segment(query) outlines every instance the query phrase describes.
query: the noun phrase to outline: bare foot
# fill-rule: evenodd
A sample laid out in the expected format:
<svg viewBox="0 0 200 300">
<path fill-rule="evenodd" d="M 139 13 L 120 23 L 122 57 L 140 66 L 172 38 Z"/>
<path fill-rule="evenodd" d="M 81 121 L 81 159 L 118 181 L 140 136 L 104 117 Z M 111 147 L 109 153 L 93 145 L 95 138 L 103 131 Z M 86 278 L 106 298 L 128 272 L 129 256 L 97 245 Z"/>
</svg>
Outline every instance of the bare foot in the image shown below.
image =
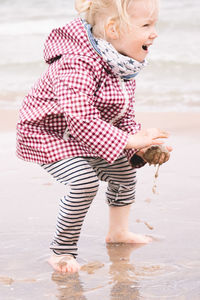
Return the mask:
<svg viewBox="0 0 200 300">
<path fill-rule="evenodd" d="M 108 233 L 107 237 L 106 238 L 106 242 L 109 243 L 127 243 L 146 244 L 150 242 L 152 242 L 152 240 L 150 237 L 143 235 L 139 234 L 135 234 L 127 231 L 128 232 L 122 232 Z"/>
<path fill-rule="evenodd" d="M 49 258 L 48 262 L 53 268 L 55 271 L 63 273 L 74 273 L 79 271 L 80 270 L 80 266 L 74 258 L 73 256 L 69 255 L 58 255 L 54 254 Z"/>
</svg>

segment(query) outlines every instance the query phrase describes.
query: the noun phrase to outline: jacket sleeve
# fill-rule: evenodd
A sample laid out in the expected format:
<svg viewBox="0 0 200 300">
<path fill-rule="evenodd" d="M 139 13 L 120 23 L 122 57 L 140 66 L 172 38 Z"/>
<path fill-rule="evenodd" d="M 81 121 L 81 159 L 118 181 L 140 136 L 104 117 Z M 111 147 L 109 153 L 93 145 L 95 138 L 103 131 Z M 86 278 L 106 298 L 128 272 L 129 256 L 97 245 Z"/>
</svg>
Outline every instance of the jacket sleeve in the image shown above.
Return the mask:
<svg viewBox="0 0 200 300">
<path fill-rule="evenodd" d="M 135 80 L 133 83 L 133 94 L 132 99 L 130 99 L 128 108 L 126 114 L 115 123 L 113 124 L 116 126 L 125 132 L 126 132 L 129 134 L 135 134 L 139 131 L 141 130 L 141 124 L 136 122 L 135 120 L 134 103 L 135 103 L 134 96 L 135 84 Z M 131 164 L 133 168 L 139 168 L 145 165 L 146 163 L 142 158 L 137 155 L 137 153 L 138 149 L 124 149 L 123 153 L 126 155 Z"/>
<path fill-rule="evenodd" d="M 110 163 L 113 163 L 120 155 L 123 151 L 128 141 L 128 133 L 102 120 L 100 111 L 96 109 L 93 104 L 95 100 L 94 98 L 94 94 L 97 87 L 100 69 L 97 64 L 95 65 L 94 61 L 89 61 L 89 58 L 71 58 L 67 57 L 62 63 L 57 75 L 54 83 L 56 96 L 63 112 L 64 112 L 69 133 L 78 141 L 91 149 L 92 153 L 96 153 L 100 157 L 106 160 Z"/>
</svg>

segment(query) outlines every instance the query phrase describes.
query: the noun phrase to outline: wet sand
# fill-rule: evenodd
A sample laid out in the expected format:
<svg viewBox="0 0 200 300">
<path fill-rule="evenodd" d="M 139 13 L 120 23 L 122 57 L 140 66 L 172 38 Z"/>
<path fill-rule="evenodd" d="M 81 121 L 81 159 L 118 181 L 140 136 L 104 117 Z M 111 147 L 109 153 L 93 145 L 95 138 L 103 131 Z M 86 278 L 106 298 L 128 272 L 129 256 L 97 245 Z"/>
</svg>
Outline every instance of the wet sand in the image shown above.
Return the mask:
<svg viewBox="0 0 200 300">
<path fill-rule="evenodd" d="M 14 111 L 1 111 L 0 112 L 1 123 L 0 128 L 1 174 L 1 190 L 0 231 L 1 235 L 0 260 L 0 299 L 41 300 L 67 300 L 92 300 L 96 299 L 103 300 L 132 299 L 137 300 L 166 299 L 171 300 L 200 299 L 200 226 L 199 213 L 200 177 L 199 173 L 200 131 L 200 113 L 137 113 L 137 119 L 144 123 L 143 127 L 152 127 L 157 126 L 170 132 L 169 144 L 173 146 L 174 150 L 170 160 L 167 164 L 160 167 L 157 183 L 157 195 L 151 193 L 154 180 L 155 168 L 146 166 L 138 171 L 138 182 L 136 200 L 131 213 L 131 230 L 152 236 L 154 240 L 151 244 L 140 247 L 133 245 L 114 245 L 106 246 L 104 240 L 106 233 L 108 221 L 108 209 L 105 203 L 105 183 L 101 183 L 99 192 L 90 209 L 85 221 L 79 245 L 79 255 L 78 259 L 82 266 L 80 273 L 75 275 L 62 275 L 54 273 L 46 262 L 49 255 L 48 246 L 54 231 L 59 198 L 65 193 L 65 188 L 51 179 L 39 166 L 18 160 L 15 155 L 15 125 L 18 114 Z"/>
</svg>

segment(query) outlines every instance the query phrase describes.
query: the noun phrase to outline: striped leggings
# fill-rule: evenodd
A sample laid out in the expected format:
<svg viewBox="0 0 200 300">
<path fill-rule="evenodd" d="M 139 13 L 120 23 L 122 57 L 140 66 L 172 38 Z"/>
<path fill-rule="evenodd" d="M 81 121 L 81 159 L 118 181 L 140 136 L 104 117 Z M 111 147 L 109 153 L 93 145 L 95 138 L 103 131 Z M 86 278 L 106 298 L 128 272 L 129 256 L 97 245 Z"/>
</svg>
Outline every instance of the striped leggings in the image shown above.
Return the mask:
<svg viewBox="0 0 200 300">
<path fill-rule="evenodd" d="M 104 160 L 100 158 L 86 157 L 76 157 L 64 159 L 63 160 L 48 164 L 44 164 L 41 166 L 59 182 L 69 186 L 69 192 L 60 201 L 60 207 L 57 222 L 55 235 L 50 247 L 54 253 L 59 255 L 64 254 L 70 254 L 76 257 L 77 255 L 77 243 L 79 238 L 82 225 L 87 212 L 97 192 L 99 184 L 99 180 L 107 182 L 108 185 L 106 194 L 108 205 L 113 206 L 123 206 L 128 205 L 134 202 L 135 195 L 136 173 L 130 165 L 126 157 L 123 156 L 116 160 L 113 164 L 109 164 Z"/>
</svg>

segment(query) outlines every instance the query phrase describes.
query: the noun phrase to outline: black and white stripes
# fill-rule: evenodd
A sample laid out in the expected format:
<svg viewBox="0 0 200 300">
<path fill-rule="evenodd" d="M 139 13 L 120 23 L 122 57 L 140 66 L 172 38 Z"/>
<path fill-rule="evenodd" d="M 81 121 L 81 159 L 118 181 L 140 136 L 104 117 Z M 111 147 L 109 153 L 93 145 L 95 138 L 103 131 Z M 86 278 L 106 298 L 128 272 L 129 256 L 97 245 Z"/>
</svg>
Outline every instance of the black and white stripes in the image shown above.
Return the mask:
<svg viewBox="0 0 200 300">
<path fill-rule="evenodd" d="M 114 206 L 122 206 L 130 204 L 134 202 L 135 194 L 136 175 L 135 172 L 130 165 L 125 156 L 118 159 L 111 165 L 100 158 L 74 157 L 72 158 L 68 158 L 54 163 L 42 165 L 43 168 L 49 173 L 59 182 L 69 186 L 70 188 L 68 194 L 60 200 L 60 208 L 57 223 L 56 231 L 54 239 L 51 245 L 51 249 L 57 254 L 70 254 L 76 257 L 77 253 L 77 244 L 80 234 L 82 225 L 87 212 L 98 190 L 99 184 L 99 180 L 108 182 L 108 186 L 106 194 L 108 204 Z"/>
</svg>

